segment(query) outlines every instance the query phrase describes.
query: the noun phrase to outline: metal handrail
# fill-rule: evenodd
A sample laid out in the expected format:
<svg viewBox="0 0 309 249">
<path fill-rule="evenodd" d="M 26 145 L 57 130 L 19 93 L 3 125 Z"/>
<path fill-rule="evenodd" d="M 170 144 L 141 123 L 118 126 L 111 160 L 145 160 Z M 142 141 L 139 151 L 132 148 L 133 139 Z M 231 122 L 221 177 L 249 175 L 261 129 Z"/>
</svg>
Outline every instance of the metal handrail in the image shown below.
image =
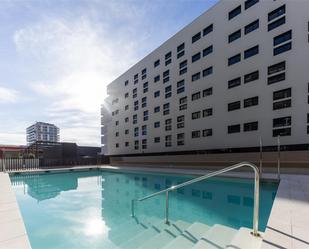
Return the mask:
<svg viewBox="0 0 309 249">
<path fill-rule="evenodd" d="M 142 198 L 138 199 L 133 199 L 131 202 L 131 213 L 132 217 L 135 217 L 135 202 L 143 201 L 163 193 L 166 193 L 166 200 L 165 217 L 165 221 L 168 225 L 169 222 L 168 217 L 168 211 L 169 207 L 168 202 L 169 196 L 169 192 L 189 185 L 197 182 L 202 181 L 215 176 L 228 172 L 241 167 L 251 167 L 254 171 L 255 175 L 254 188 L 254 203 L 253 226 L 253 230 L 252 234 L 255 236 L 259 236 L 258 230 L 259 210 L 259 189 L 260 175 L 258 167 L 256 165 L 246 162 L 243 162 L 236 164 L 214 172 L 196 178 L 174 186 L 168 188 L 146 196 Z"/>
</svg>

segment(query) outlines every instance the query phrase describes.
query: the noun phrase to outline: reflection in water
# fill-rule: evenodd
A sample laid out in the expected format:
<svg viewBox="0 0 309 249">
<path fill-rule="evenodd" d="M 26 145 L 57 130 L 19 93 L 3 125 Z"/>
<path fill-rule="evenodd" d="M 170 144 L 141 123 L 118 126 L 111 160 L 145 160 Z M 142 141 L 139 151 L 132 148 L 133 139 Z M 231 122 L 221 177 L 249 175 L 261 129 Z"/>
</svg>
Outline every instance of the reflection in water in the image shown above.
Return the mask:
<svg viewBox="0 0 309 249">
<path fill-rule="evenodd" d="M 161 195 L 137 204 L 136 210 L 137 220 L 130 218 L 131 210 L 131 200 L 183 182 L 191 178 L 178 176 L 143 174 L 124 174 L 92 171 L 90 172 L 80 172 L 18 176 L 10 177 L 13 184 L 33 249 L 49 249 L 54 248 L 61 249 L 112 248 L 114 244 L 118 245 L 135 235 L 136 229 L 141 229 L 146 220 L 156 223 L 164 218 L 165 196 Z M 253 210 L 253 181 L 218 178 L 193 184 L 177 190 L 170 194 L 170 219 L 174 221 L 181 220 L 191 223 L 198 221 L 211 225 L 218 223 L 236 228 L 243 226 L 251 227 Z M 264 231 L 276 191 L 277 186 L 273 184 L 261 184 L 260 229 Z"/>
</svg>

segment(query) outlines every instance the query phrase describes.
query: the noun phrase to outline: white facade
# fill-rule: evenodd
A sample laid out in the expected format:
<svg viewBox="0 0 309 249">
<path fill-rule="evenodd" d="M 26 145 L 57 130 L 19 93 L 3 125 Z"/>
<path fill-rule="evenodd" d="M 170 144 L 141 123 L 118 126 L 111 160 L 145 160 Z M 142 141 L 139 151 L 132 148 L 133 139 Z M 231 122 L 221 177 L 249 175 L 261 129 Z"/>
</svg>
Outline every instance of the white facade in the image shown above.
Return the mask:
<svg viewBox="0 0 309 249">
<path fill-rule="evenodd" d="M 27 137 L 27 144 L 31 144 L 35 142 L 59 142 L 60 137 L 59 134 L 59 128 L 53 124 L 46 123 L 42 122 L 36 122 L 36 123 L 32 125 L 26 129 Z"/>
<path fill-rule="evenodd" d="M 281 144 L 291 146 L 309 144 L 309 72 L 308 68 L 309 62 L 309 1 L 271 0 L 223 0 L 199 17 L 127 71 L 108 86 L 108 95 L 102 107 L 102 152 L 107 155 L 121 155 L 149 153 L 183 152 L 258 147 L 261 138 L 264 146 L 274 146 L 277 142 L 277 134 L 281 137 Z M 155 78 L 161 77 L 156 83 Z M 161 63 L 156 66 L 158 59 Z M 155 97 L 159 92 L 161 96 Z M 139 108 L 134 110 L 135 105 Z"/>
</svg>

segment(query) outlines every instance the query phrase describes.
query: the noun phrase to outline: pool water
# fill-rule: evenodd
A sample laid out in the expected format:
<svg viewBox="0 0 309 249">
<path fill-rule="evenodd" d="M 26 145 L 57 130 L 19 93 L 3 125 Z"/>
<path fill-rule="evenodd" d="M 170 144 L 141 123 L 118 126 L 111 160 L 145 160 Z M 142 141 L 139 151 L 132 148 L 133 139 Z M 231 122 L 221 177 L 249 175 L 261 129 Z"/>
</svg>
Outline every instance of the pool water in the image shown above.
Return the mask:
<svg viewBox="0 0 309 249">
<path fill-rule="evenodd" d="M 131 200 L 158 191 L 193 178 L 186 176 L 139 173 L 119 173 L 99 171 L 93 171 L 10 176 L 11 180 L 25 224 L 32 248 L 37 249 L 81 249 L 112 248 L 120 234 L 124 233 L 130 228 L 125 225 L 131 219 Z M 237 229 L 241 227 L 252 227 L 253 203 L 253 180 L 246 180 L 222 178 L 215 178 L 190 185 L 170 193 L 169 218 L 174 221 L 181 220 L 189 223 L 200 222 L 210 225 L 220 224 L 232 227 Z M 165 203 L 165 195 L 163 194 L 136 204 L 136 216 L 142 219 L 164 219 Z M 271 183 L 261 183 L 260 202 L 260 211 L 259 230 L 264 231 L 265 229 L 277 188 L 277 184 Z"/>
</svg>

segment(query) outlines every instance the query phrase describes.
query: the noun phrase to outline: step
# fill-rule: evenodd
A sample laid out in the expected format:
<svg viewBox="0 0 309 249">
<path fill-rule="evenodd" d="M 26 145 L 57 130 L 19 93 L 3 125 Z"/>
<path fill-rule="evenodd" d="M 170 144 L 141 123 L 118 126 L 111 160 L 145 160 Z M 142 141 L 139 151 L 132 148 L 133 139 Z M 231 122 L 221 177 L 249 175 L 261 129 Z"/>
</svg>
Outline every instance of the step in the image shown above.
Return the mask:
<svg viewBox="0 0 309 249">
<path fill-rule="evenodd" d="M 172 223 L 165 228 L 157 235 L 147 241 L 139 246 L 138 248 L 141 249 L 160 249 L 162 248 L 168 243 L 174 239 L 186 230 L 191 224 L 180 220 L 179 220 L 174 223 Z"/>
<path fill-rule="evenodd" d="M 236 234 L 238 230 L 225 226 L 217 224 L 213 225 L 215 226 L 212 226 L 192 248 L 193 249 L 211 249 L 226 248 L 227 244 L 228 246 Z"/>
<path fill-rule="evenodd" d="M 263 239 L 262 240 L 263 234 L 262 232 L 259 232 L 259 237 L 254 236 L 251 234 L 252 230 L 252 229 L 241 227 L 238 231 L 231 242 L 227 247 L 227 249 L 236 249 L 234 248 L 241 249 L 259 249 L 261 248 Z"/>
<path fill-rule="evenodd" d="M 202 223 L 196 222 L 190 226 L 180 235 L 165 246 L 164 245 L 163 249 L 176 249 L 174 248 L 181 249 L 189 249 L 193 247 L 209 229 L 210 227 L 207 225 Z"/>
</svg>

